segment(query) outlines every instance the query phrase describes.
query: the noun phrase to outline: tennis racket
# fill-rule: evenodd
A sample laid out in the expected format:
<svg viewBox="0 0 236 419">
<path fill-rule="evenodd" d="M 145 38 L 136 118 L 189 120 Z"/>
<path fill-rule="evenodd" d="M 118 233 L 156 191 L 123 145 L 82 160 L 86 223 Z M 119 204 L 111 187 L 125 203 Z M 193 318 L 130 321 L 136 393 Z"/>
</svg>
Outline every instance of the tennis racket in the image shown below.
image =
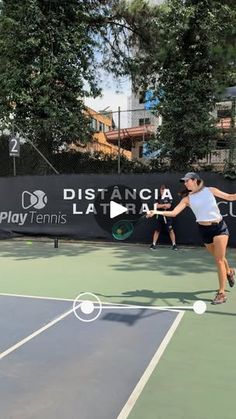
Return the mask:
<svg viewBox="0 0 236 419">
<path fill-rule="evenodd" d="M 139 218 L 134 220 L 123 219 L 116 222 L 112 227 L 112 236 L 117 240 L 121 240 L 119 241 L 125 240 L 131 236 L 133 234 L 135 226 L 139 223 L 146 219 L 146 213 Z"/>
</svg>

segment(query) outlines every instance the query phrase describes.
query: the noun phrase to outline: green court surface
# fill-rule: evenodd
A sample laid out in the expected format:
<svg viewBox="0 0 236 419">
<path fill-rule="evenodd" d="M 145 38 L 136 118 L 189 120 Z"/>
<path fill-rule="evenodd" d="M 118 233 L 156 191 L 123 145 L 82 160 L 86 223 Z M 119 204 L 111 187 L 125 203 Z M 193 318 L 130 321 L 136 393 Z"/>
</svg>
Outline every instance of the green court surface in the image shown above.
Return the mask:
<svg viewBox="0 0 236 419">
<path fill-rule="evenodd" d="M 210 304 L 218 285 L 216 271 L 212 258 L 203 248 L 182 248 L 176 253 L 168 247 L 162 247 L 155 251 L 150 251 L 147 245 L 116 243 L 107 244 L 83 242 L 77 243 L 59 242 L 59 248 L 55 249 L 52 241 L 12 241 L 0 241 L 1 276 L 0 281 L 0 293 L 74 299 L 82 292 L 92 292 L 103 302 L 153 306 L 182 307 L 187 310 L 155 369 L 140 395 L 130 414 L 128 419 L 235 419 L 235 391 L 236 369 L 235 355 L 236 341 L 236 287 L 231 289 L 227 286 L 228 303 L 216 306 Z M 191 308 L 198 299 L 207 303 L 207 311 L 201 315 L 196 314 Z M 232 266 L 236 266 L 236 249 L 228 249 L 228 260 Z"/>
</svg>

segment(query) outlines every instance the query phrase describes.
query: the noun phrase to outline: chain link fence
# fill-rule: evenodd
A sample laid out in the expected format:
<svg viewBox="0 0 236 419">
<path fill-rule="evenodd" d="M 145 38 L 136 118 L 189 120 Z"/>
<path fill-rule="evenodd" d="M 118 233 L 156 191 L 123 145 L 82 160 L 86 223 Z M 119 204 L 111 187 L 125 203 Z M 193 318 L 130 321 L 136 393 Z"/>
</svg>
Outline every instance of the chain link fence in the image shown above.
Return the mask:
<svg viewBox="0 0 236 419">
<path fill-rule="evenodd" d="M 90 121 L 91 135 L 87 142 L 82 144 L 77 138 L 69 144 L 65 144 L 49 155 L 42 145 L 34 143 L 30 138 L 15 127 L 13 133 L 11 129 L 0 131 L 0 176 L 37 175 L 85 173 L 145 173 L 169 170 L 169 160 L 160 156 L 159 150 L 149 154 L 147 144 L 154 135 L 162 122 L 161 117 L 157 112 L 144 108 L 142 103 L 136 103 L 136 109 L 124 110 L 97 112 L 87 107 L 86 114 Z M 222 172 L 235 170 L 236 162 L 235 101 L 226 101 L 216 108 L 215 117 L 220 136 L 211 144 L 211 152 L 194 165 L 194 169 L 212 170 Z M 130 106 L 135 104 L 130 101 Z"/>
</svg>

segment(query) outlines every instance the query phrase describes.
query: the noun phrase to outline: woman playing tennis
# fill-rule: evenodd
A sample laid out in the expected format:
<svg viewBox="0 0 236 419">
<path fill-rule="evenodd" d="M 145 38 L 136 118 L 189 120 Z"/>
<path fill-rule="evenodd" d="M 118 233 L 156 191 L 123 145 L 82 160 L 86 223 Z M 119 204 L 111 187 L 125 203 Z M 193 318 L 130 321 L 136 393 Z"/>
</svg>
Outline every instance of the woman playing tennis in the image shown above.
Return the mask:
<svg viewBox="0 0 236 419">
<path fill-rule="evenodd" d="M 184 177 L 179 180 L 185 184 L 185 189 L 182 194 L 183 198 L 177 206 L 172 210 L 168 211 L 152 210 L 147 213 L 147 217 L 151 217 L 157 213 L 166 217 L 175 217 L 187 207 L 190 207 L 194 214 L 198 225 L 200 234 L 207 249 L 213 256 L 217 267 L 219 284 L 219 289 L 212 302 L 212 304 L 220 304 L 226 302 L 225 288 L 227 279 L 231 288 L 234 286 L 234 270 L 230 268 L 226 257 L 226 251 L 229 235 L 228 229 L 219 210 L 215 197 L 217 197 L 229 201 L 236 201 L 236 194 L 229 194 L 212 187 L 205 187 L 203 181 L 197 173 L 189 172 Z"/>
</svg>

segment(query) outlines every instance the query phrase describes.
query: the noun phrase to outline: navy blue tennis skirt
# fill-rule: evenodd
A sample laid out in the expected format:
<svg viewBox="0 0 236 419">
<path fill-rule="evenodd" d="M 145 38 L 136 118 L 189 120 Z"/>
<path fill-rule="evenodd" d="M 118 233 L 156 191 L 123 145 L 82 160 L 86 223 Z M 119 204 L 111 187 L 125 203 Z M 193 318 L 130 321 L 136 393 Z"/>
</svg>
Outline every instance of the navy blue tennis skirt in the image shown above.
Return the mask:
<svg viewBox="0 0 236 419">
<path fill-rule="evenodd" d="M 205 244 L 209 244 L 213 243 L 214 236 L 225 235 L 229 236 L 229 231 L 227 226 L 224 220 L 222 219 L 218 224 L 214 224 L 207 226 L 198 224 L 200 234 Z"/>
</svg>

